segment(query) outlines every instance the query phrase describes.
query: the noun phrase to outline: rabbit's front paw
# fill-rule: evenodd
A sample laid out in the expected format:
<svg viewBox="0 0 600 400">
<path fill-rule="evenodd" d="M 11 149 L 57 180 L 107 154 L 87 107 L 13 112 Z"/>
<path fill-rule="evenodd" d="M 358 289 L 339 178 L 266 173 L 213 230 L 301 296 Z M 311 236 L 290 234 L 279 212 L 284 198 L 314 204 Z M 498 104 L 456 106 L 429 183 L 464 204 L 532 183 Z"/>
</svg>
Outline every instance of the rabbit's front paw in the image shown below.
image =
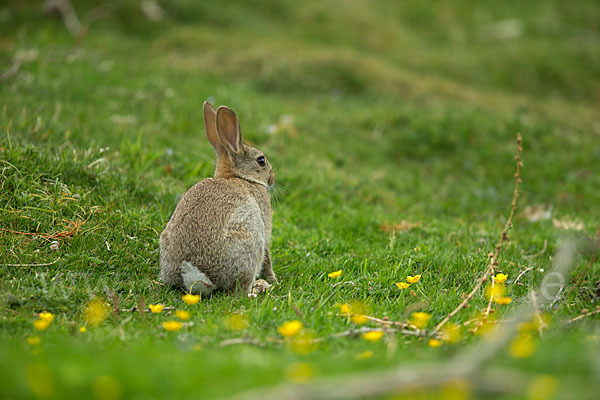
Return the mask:
<svg viewBox="0 0 600 400">
<path fill-rule="evenodd" d="M 252 294 L 256 294 L 261 293 L 265 291 L 271 287 L 272 286 L 268 282 L 263 279 L 257 279 L 253 284 L 251 292 Z"/>
</svg>

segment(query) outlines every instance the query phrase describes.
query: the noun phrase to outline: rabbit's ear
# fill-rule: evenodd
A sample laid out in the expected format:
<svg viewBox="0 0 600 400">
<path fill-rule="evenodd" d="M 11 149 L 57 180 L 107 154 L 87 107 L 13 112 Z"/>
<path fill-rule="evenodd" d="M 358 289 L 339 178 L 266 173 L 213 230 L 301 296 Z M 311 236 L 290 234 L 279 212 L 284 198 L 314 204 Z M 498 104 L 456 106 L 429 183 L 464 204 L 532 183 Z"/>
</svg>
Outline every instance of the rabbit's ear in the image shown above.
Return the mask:
<svg viewBox="0 0 600 400">
<path fill-rule="evenodd" d="M 216 122 L 217 132 L 222 143 L 231 151 L 235 153 L 242 151 L 243 147 L 240 129 L 237 117 L 232 110 L 225 106 L 220 106 L 217 111 Z"/>
<path fill-rule="evenodd" d="M 217 153 L 222 153 L 224 149 L 217 132 L 216 121 L 216 115 L 217 113 L 211 104 L 205 101 L 203 105 L 204 119 L 205 128 L 207 137 L 209 141 Z"/>
</svg>

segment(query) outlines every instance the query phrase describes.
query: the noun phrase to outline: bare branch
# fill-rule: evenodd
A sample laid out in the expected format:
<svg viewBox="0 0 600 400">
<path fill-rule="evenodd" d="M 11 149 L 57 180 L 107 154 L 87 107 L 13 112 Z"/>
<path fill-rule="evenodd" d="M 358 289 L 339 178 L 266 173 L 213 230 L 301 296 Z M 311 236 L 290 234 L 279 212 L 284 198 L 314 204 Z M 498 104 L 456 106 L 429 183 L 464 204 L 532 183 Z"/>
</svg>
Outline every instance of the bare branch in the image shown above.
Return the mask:
<svg viewBox="0 0 600 400">
<path fill-rule="evenodd" d="M 53 265 L 61 259 L 61 257 L 58 257 L 57 259 L 49 263 L 29 264 L 0 264 L 0 266 L 5 267 L 37 267 Z"/>
<path fill-rule="evenodd" d="M 464 307 L 481 287 L 486 280 L 494 274 L 495 268 L 498 264 L 498 259 L 502 246 L 508 239 L 508 232 L 512 225 L 512 220 L 516 210 L 517 202 L 519 195 L 519 189 L 522 181 L 520 177 L 520 169 L 522 165 L 520 158 L 522 150 L 522 138 L 520 132 L 517 135 L 517 151 L 515 157 L 516 162 L 515 185 L 511 205 L 511 209 L 509 215 L 494 252 L 489 255 L 490 260 L 486 272 L 477 282 L 473 289 L 459 305 L 452 311 L 432 330 L 431 335 L 437 334 L 442 327 Z M 483 317 L 482 324 L 486 320 L 491 308 L 491 300 Z"/>
</svg>

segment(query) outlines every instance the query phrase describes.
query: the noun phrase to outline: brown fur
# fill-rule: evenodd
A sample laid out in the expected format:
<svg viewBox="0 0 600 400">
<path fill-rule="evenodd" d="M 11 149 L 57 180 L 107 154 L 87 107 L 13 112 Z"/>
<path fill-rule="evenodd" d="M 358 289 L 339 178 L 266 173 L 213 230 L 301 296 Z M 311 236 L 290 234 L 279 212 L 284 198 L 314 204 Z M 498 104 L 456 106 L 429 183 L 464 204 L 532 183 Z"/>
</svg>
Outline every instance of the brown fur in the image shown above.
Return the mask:
<svg viewBox="0 0 600 400">
<path fill-rule="evenodd" d="M 261 276 L 270 282 L 276 281 L 270 260 L 271 220 L 271 206 L 267 187 L 274 183 L 274 175 L 270 163 L 265 159 L 265 166 L 260 166 L 256 160 L 264 155 L 259 149 L 243 144 L 237 118 L 229 108 L 222 106 L 216 112 L 209 103 L 204 102 L 204 117 L 207 136 L 214 148 L 217 156 L 215 177 L 203 180 L 188 190 L 181 199 L 160 238 L 160 276 L 163 281 L 191 292 L 209 293 L 218 289 L 249 294 L 257 277 Z M 198 281 L 186 288 L 183 269 L 197 268 L 191 274 L 198 274 Z"/>
</svg>

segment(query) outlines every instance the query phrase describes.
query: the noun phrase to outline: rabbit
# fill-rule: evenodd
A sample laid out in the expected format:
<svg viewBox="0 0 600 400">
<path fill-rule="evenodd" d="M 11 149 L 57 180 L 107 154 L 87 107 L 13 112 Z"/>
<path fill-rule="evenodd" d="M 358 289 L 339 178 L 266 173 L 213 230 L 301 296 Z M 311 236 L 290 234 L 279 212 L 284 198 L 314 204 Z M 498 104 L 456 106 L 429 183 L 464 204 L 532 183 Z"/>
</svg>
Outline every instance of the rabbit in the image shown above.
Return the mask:
<svg viewBox="0 0 600 400">
<path fill-rule="evenodd" d="M 216 112 L 210 103 L 204 102 L 203 109 L 206 134 L 216 153 L 216 167 L 214 177 L 202 180 L 189 189 L 182 197 L 160 237 L 160 277 L 163 282 L 181 288 L 190 293 L 206 296 L 217 290 L 221 290 L 250 296 L 269 287 L 277 281 L 273 270 L 270 253 L 272 214 L 268 189 L 274 185 L 275 177 L 272 167 L 262 151 L 243 143 L 238 119 L 230 108 L 221 105 Z"/>
</svg>

